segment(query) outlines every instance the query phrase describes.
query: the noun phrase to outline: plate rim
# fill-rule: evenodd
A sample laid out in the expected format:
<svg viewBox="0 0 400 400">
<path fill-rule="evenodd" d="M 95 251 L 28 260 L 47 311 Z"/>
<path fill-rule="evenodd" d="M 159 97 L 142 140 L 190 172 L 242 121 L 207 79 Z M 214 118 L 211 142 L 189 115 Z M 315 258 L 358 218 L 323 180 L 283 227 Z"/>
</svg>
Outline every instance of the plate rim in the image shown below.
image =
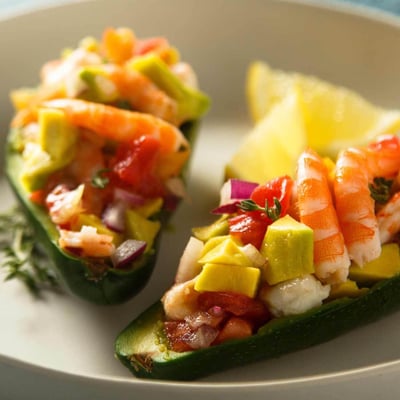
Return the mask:
<svg viewBox="0 0 400 400">
<path fill-rule="evenodd" d="M 155 385 L 159 387 L 172 387 L 180 390 L 213 389 L 219 390 L 234 389 L 263 388 L 271 388 L 285 386 L 294 386 L 318 383 L 326 383 L 340 379 L 350 379 L 378 372 L 382 373 L 386 370 L 393 369 L 400 371 L 400 359 L 378 363 L 371 365 L 343 370 L 335 372 L 301 376 L 293 378 L 237 382 L 221 381 L 221 382 L 165 380 L 149 379 L 140 379 L 132 376 L 122 377 L 114 377 L 107 375 L 74 373 L 40 365 L 17 358 L 0 354 L 0 363 L 6 365 L 20 368 L 44 375 L 64 377 L 74 381 L 97 382 L 112 384 L 121 384 L 132 386 L 151 387 Z M 289 5 L 294 4 L 307 8 L 325 10 L 364 19 L 384 25 L 388 25 L 400 30 L 400 16 L 372 6 L 347 1 L 331 0 L 262 0 L 272 3 L 283 3 Z M 97 0 L 60 0 L 59 3 L 46 3 L 28 6 L 16 7 L 12 10 L 0 13 L 0 24 L 51 10 L 74 7 L 95 2 Z M 5 179 L 4 174 L 0 173 L 0 178 Z"/>
</svg>

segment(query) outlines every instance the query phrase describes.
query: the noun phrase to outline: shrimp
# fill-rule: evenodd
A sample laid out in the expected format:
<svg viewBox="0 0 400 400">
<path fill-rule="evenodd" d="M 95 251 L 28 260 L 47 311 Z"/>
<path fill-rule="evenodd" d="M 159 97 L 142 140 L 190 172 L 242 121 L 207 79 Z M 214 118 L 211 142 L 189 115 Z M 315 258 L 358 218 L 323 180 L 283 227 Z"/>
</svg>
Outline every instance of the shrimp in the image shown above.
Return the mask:
<svg viewBox="0 0 400 400">
<path fill-rule="evenodd" d="M 195 312 L 198 309 L 197 300 L 200 294 L 199 292 L 195 291 L 194 287 L 196 278 L 195 278 L 188 281 L 176 284 L 171 287 L 164 295 L 162 299 L 163 304 L 166 315 L 168 319 L 177 320 L 183 320 L 186 316 Z"/>
<path fill-rule="evenodd" d="M 341 152 L 338 157 L 336 164 L 336 172 L 334 180 L 334 191 L 336 208 L 340 226 L 341 227 L 350 258 L 352 260 L 360 266 L 378 257 L 381 251 L 381 245 L 379 235 L 378 223 L 375 214 L 375 205 L 374 201 L 370 195 L 369 186 L 372 175 L 369 169 L 369 160 L 368 153 L 363 149 L 350 148 Z"/>
<path fill-rule="evenodd" d="M 346 281 L 350 262 L 343 236 L 340 229 L 337 216 L 335 210 L 327 176 L 327 171 L 322 159 L 312 150 L 310 149 L 303 152 L 298 161 L 296 181 L 297 183 L 297 205 L 301 223 L 302 222 L 314 230 L 314 252 L 315 274 L 321 280 L 328 283 L 334 283 Z"/>
<path fill-rule="evenodd" d="M 61 248 L 76 249 L 81 250 L 85 256 L 92 257 L 107 257 L 112 255 L 115 250 L 115 246 L 112 242 L 114 238 L 110 235 L 97 233 L 97 229 L 93 227 L 84 225 L 79 232 L 61 229 L 60 234 L 59 243 Z"/>
<path fill-rule="evenodd" d="M 112 82 L 115 86 L 121 98 L 125 99 L 129 102 L 133 109 L 143 112 L 148 113 L 165 120 L 175 125 L 179 125 L 181 121 L 178 120 L 178 103 L 155 85 L 149 78 L 135 70 L 113 64 L 106 64 L 101 66 L 97 66 L 96 69 L 101 71 L 104 77 Z"/>
<path fill-rule="evenodd" d="M 392 240 L 395 234 L 400 231 L 400 192 L 396 192 L 391 198 L 379 211 L 377 214 L 377 218 L 380 236 L 381 243 L 383 244 L 388 242 Z"/>
<path fill-rule="evenodd" d="M 397 135 L 379 135 L 376 140 L 367 146 L 365 150 L 367 156 L 369 172 L 370 170 L 375 177 L 395 178 L 400 169 L 400 139 Z"/>
<path fill-rule="evenodd" d="M 60 109 L 65 112 L 68 120 L 74 125 L 88 129 L 107 139 L 123 142 L 133 141 L 144 135 L 151 135 L 157 137 L 160 141 L 160 153 L 165 154 L 177 152 L 186 152 L 186 158 L 189 154 L 189 146 L 188 142 L 180 130 L 171 124 L 163 120 L 152 115 L 120 109 L 112 106 L 75 99 L 55 99 L 43 103 L 44 107 Z"/>
<path fill-rule="evenodd" d="M 46 204 L 49 210 L 49 214 L 52 221 L 56 224 L 65 224 L 69 223 L 83 211 L 82 200 L 85 186 L 81 184 L 75 190 L 70 190 L 63 185 L 59 185 L 54 188 L 53 191 L 48 194 L 46 198 Z"/>
</svg>

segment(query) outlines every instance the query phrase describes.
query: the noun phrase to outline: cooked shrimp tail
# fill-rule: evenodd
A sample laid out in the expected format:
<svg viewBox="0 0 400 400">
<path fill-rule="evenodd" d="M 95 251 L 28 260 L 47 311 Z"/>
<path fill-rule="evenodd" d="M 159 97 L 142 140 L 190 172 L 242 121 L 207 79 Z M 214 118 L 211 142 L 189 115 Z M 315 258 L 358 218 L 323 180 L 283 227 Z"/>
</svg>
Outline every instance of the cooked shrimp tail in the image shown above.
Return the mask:
<svg viewBox="0 0 400 400">
<path fill-rule="evenodd" d="M 317 277 L 324 282 L 333 283 L 342 282 L 346 280 L 350 263 L 349 257 L 345 246 L 344 239 L 339 226 L 338 220 L 334 206 L 327 176 L 327 171 L 322 159 L 313 151 L 309 149 L 302 153 L 299 159 L 297 169 L 297 203 L 301 222 L 302 222 L 314 230 L 314 254 L 315 272 Z"/>
<path fill-rule="evenodd" d="M 343 234 L 350 258 L 352 260 L 360 266 L 376 258 L 380 255 L 381 249 L 377 219 L 375 215 L 375 204 L 370 194 L 369 188 L 369 184 L 371 177 L 369 170 L 367 153 L 359 149 L 351 148 L 341 152 L 338 157 L 334 182 L 335 203 L 340 226 Z"/>
</svg>

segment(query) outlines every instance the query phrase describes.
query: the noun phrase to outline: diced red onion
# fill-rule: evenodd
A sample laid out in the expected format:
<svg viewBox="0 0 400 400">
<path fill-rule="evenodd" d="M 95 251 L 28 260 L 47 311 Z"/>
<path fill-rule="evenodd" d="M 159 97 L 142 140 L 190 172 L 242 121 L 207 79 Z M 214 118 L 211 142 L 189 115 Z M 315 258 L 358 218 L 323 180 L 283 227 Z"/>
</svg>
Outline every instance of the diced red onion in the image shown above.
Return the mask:
<svg viewBox="0 0 400 400">
<path fill-rule="evenodd" d="M 213 209 L 211 213 L 214 214 L 232 214 L 236 212 L 237 210 L 237 206 L 239 203 L 239 201 L 234 201 L 234 202 L 221 205 L 214 209 Z"/>
<path fill-rule="evenodd" d="M 115 188 L 114 191 L 114 199 L 117 201 L 121 201 L 129 205 L 134 207 L 143 205 L 145 202 L 145 198 L 140 195 L 121 188 Z"/>
<path fill-rule="evenodd" d="M 249 199 L 253 191 L 259 184 L 257 183 L 236 179 L 231 179 L 226 181 L 222 187 L 220 193 L 220 205 L 231 203 L 237 200 Z"/>
<path fill-rule="evenodd" d="M 209 347 L 216 338 L 219 332 L 218 329 L 212 327 L 207 325 L 202 325 L 192 334 L 184 341 L 192 348 L 195 349 L 205 348 Z"/>
<path fill-rule="evenodd" d="M 114 231 L 119 232 L 123 232 L 125 228 L 125 218 L 126 204 L 120 201 L 120 202 L 113 203 L 107 206 L 102 216 L 102 220 L 106 227 Z"/>
<path fill-rule="evenodd" d="M 169 191 L 178 198 L 187 199 L 188 197 L 184 183 L 182 179 L 178 177 L 172 177 L 167 180 L 165 184 Z"/>
<path fill-rule="evenodd" d="M 225 314 L 221 308 L 221 312 L 217 315 L 211 312 L 203 311 L 198 311 L 194 313 L 187 315 L 185 318 L 186 323 L 193 329 L 197 329 L 203 325 L 207 325 L 215 328 L 218 326 L 225 316 Z"/>
<path fill-rule="evenodd" d="M 146 242 L 132 239 L 127 239 L 129 240 L 124 241 L 121 245 L 116 248 L 115 252 L 111 255 L 111 260 L 115 268 L 121 268 L 127 264 L 133 261 L 141 255 L 145 251 L 146 247 Z"/>
</svg>

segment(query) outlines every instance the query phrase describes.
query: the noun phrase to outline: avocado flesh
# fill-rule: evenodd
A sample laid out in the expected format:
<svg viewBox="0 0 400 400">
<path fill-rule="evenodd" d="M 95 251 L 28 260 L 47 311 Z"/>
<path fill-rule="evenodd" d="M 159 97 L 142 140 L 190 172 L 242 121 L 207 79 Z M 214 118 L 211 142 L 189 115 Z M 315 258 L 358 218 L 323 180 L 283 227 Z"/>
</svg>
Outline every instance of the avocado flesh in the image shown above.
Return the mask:
<svg viewBox="0 0 400 400">
<path fill-rule="evenodd" d="M 280 318 L 272 320 L 260 328 L 257 334 L 245 339 L 228 341 L 222 344 L 199 350 L 181 353 L 169 351 L 163 342 L 162 323 L 165 318 L 161 301 L 157 302 L 125 328 L 117 337 L 115 343 L 115 355 L 135 376 L 143 378 L 177 380 L 192 380 L 217 372 L 251 363 L 260 360 L 277 357 L 284 354 L 325 342 L 355 328 L 374 321 L 400 308 L 400 274 L 394 277 L 377 283 L 367 293 L 355 298 L 343 298 L 332 301 L 300 315 Z"/>
</svg>

